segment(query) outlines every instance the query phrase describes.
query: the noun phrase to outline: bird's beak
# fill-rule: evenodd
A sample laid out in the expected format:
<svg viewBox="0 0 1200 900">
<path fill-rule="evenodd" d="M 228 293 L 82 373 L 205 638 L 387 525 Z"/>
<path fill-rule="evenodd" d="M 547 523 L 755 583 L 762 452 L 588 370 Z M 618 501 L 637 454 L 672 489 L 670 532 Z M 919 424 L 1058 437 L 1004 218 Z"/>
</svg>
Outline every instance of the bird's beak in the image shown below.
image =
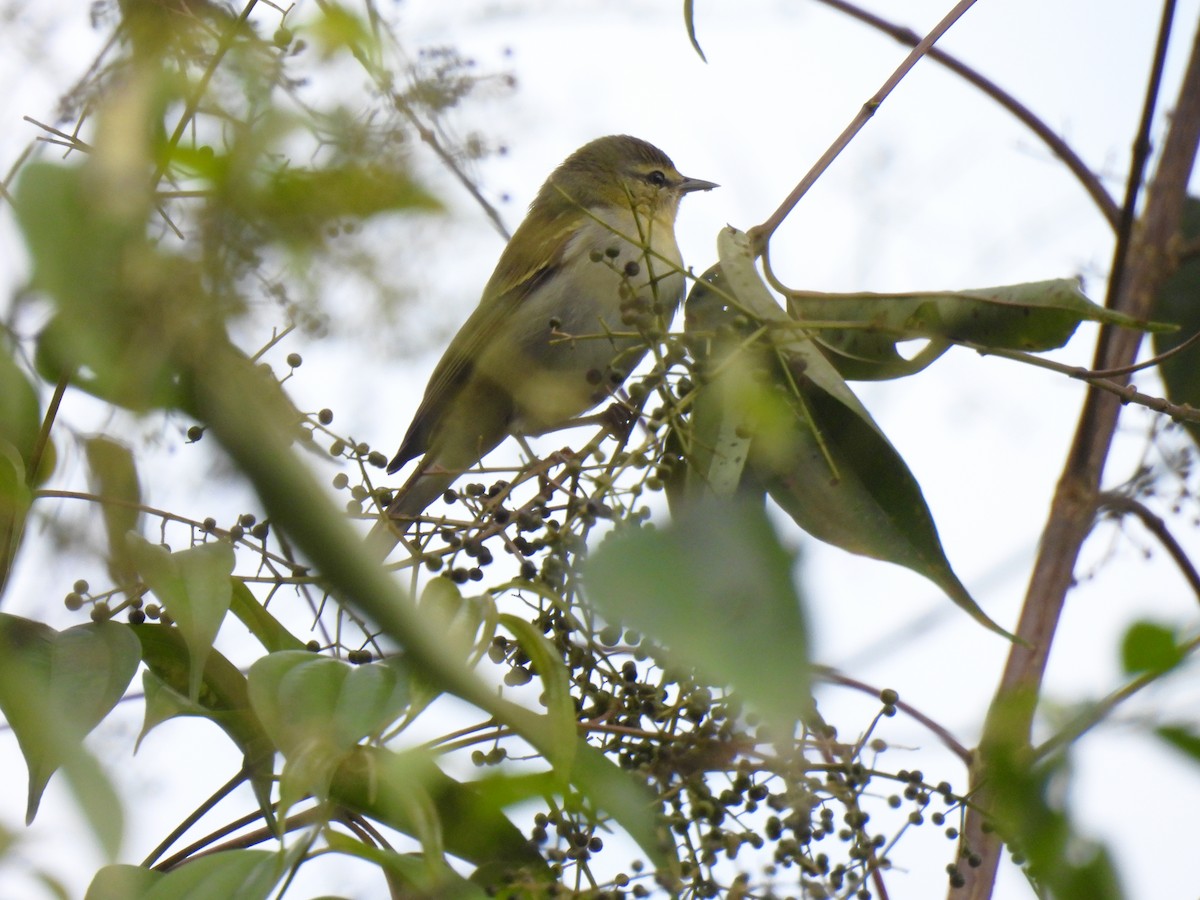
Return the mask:
<svg viewBox="0 0 1200 900">
<path fill-rule="evenodd" d="M 696 191 L 707 191 L 719 187 L 719 185 L 709 181 L 698 179 L 685 177 L 679 184 L 677 189 L 682 193 L 686 193 Z"/>
</svg>

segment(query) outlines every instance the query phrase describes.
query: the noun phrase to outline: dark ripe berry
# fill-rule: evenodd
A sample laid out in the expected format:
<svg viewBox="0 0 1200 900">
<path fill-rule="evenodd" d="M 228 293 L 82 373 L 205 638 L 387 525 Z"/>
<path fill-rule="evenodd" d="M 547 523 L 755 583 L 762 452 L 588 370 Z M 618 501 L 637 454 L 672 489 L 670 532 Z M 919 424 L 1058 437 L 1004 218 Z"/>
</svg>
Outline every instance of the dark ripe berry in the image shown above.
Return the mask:
<svg viewBox="0 0 1200 900">
<path fill-rule="evenodd" d="M 67 594 L 64 599 L 64 603 L 67 609 L 73 611 L 78 611 L 83 606 L 83 599 L 79 593 L 73 591 Z"/>
<path fill-rule="evenodd" d="M 131 609 L 128 614 L 128 619 L 131 624 L 139 625 L 145 622 L 146 616 L 143 610 L 139 609 Z"/>
<path fill-rule="evenodd" d="M 332 410 L 323 407 L 318 413 L 317 417 L 320 424 L 327 426 L 332 423 L 334 416 Z"/>
<path fill-rule="evenodd" d="M 619 247 L 615 246 L 611 246 L 605 249 L 605 255 L 611 259 L 614 259 L 619 256 L 620 252 Z"/>
<path fill-rule="evenodd" d="M 206 517 L 202 524 L 202 530 L 208 533 L 212 533 L 216 528 L 216 520 L 212 517 Z"/>
<path fill-rule="evenodd" d="M 204 428 L 198 425 L 192 425 L 187 430 L 186 435 L 189 442 L 194 443 L 200 440 L 204 433 Z"/>
<path fill-rule="evenodd" d="M 305 648 L 307 650 L 314 653 L 319 652 L 320 648 L 319 642 L 315 640 L 311 640 L 306 643 Z"/>
<path fill-rule="evenodd" d="M 293 352 L 288 354 L 286 358 L 287 363 L 292 369 L 299 367 L 302 363 L 302 357 L 297 353 Z"/>
<path fill-rule="evenodd" d="M 640 271 L 640 266 L 636 261 L 630 260 L 625 265 L 623 269 L 624 275 L 631 278 L 637 276 Z"/>
<path fill-rule="evenodd" d="M 250 528 L 254 526 L 256 522 L 256 517 L 252 514 L 246 513 L 248 514 L 242 514 L 239 518 L 239 524 L 244 528 Z"/>
<path fill-rule="evenodd" d="M 893 706 L 898 702 L 899 697 L 897 692 L 892 689 L 884 689 L 880 691 L 880 700 L 884 705 Z"/>
</svg>

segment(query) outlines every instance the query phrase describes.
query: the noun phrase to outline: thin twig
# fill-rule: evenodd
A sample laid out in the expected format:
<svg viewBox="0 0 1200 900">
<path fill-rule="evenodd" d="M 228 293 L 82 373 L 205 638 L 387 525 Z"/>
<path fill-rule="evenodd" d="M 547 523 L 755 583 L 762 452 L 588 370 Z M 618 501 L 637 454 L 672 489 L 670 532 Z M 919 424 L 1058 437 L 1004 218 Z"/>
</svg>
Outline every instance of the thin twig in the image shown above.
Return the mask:
<svg viewBox="0 0 1200 900">
<path fill-rule="evenodd" d="M 756 257 L 761 256 L 769 239 L 817 180 L 862 129 L 898 84 L 946 31 L 974 4 L 975 0 L 960 0 L 955 6 L 914 48 L 871 99 L 866 102 L 852 121 L 801 180 L 776 211 L 765 221 L 749 230 L 748 234 Z"/>
<path fill-rule="evenodd" d="M 1026 106 L 994 82 L 946 51 L 933 47 L 927 53 L 929 58 L 952 71 L 990 97 L 1032 131 L 1071 171 L 1098 207 L 1101 213 L 1115 230 L 1120 221 L 1120 209 L 1097 176 L 1071 148 L 1068 144 Z M 818 0 L 823 3 L 863 22 L 910 46 L 917 46 L 920 41 L 919 35 L 911 30 L 897 25 L 844 0 Z"/>
<path fill-rule="evenodd" d="M 248 771 L 244 767 L 191 813 L 154 848 L 141 864 L 143 868 L 149 868 L 181 837 L 220 802 L 248 778 Z"/>
<path fill-rule="evenodd" d="M 1033 756 L 1039 761 L 1073 743 L 1094 727 L 1104 721 L 1118 705 L 1129 699 L 1143 689 L 1159 680 L 1164 673 L 1160 671 L 1148 671 L 1137 676 L 1099 701 L 1089 706 L 1084 713 L 1034 749 Z M 1194 637 L 1179 645 L 1180 654 L 1185 658 L 1200 648 L 1200 637 Z"/>
<path fill-rule="evenodd" d="M 1139 392 L 1134 385 L 1113 380 L 1102 375 L 1098 375 L 1096 370 L 1066 364 L 1027 352 L 986 347 L 965 342 L 959 342 L 964 346 L 975 350 L 982 355 L 988 355 L 1020 362 L 1059 373 L 1074 379 L 1084 381 L 1093 387 L 1117 397 L 1123 404 L 1132 403 L 1166 415 L 1175 420 L 1200 423 L 1200 410 L 1187 404 L 1176 404 L 1164 398 Z"/>
<path fill-rule="evenodd" d="M 1124 376 L 1157 366 L 1168 359 L 1184 351 L 1200 341 L 1200 330 L 1183 342 L 1162 353 L 1141 362 L 1125 366 L 1120 366 L 1103 369 L 1095 369 L 1089 370 L 1091 377 L 1098 378 L 1106 378 Z"/>
<path fill-rule="evenodd" d="M 1100 511 L 1108 510 L 1120 514 L 1133 514 L 1142 522 L 1143 526 L 1155 536 L 1171 556 L 1196 595 L 1200 600 L 1200 575 L 1184 549 L 1169 531 L 1163 519 L 1134 498 L 1114 492 L 1104 492 L 1101 496 Z"/>
<path fill-rule="evenodd" d="M 963 744 L 947 729 L 923 713 L 901 700 L 897 700 L 894 705 L 935 734 L 949 750 L 959 757 L 963 764 L 969 766 L 973 756 L 972 751 Z M 823 666 L 814 666 L 814 674 L 827 681 L 857 690 L 877 697 L 880 692 L 878 688 L 839 673 Z"/>
</svg>

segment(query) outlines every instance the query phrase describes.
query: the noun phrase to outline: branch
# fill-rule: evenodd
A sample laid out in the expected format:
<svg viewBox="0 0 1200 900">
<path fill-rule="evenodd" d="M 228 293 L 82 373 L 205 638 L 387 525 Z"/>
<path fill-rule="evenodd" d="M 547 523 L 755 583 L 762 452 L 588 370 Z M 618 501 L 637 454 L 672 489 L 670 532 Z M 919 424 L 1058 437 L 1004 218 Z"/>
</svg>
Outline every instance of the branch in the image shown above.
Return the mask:
<svg viewBox="0 0 1200 900">
<path fill-rule="evenodd" d="M 1117 514 L 1133 514 L 1141 521 L 1144 527 L 1154 535 L 1172 557 L 1195 594 L 1200 600 L 1200 575 L 1184 549 L 1169 531 L 1163 519 L 1137 500 L 1114 492 L 1104 492 L 1101 496 L 1101 511 L 1107 510 Z"/>
<path fill-rule="evenodd" d="M 975 350 L 981 355 L 988 355 L 1012 360 L 1056 372 L 1081 381 L 1118 399 L 1123 404 L 1132 403 L 1168 416 L 1173 420 L 1200 423 L 1200 410 L 1188 404 L 1176 404 L 1164 398 L 1142 393 L 1133 384 L 1105 376 L 1105 372 L 1114 372 L 1121 376 L 1142 367 L 1131 365 L 1099 370 L 1070 365 L 1027 352 L 984 347 L 966 342 L 960 342 L 962 346 Z"/>
<path fill-rule="evenodd" d="M 806 193 L 858 133 L 899 83 L 942 35 L 974 4 L 975 0 L 960 0 L 955 6 L 915 47 L 872 98 L 866 102 L 851 122 L 802 179 L 780 206 L 767 220 L 749 230 L 748 234 L 756 256 L 762 255 L 770 238 Z"/>
<path fill-rule="evenodd" d="M 990 898 L 1002 847 L 998 834 L 986 824 L 986 811 L 992 807 L 992 786 L 987 783 L 987 761 L 992 755 L 1027 750 L 1048 656 L 1068 591 L 1073 587 L 1075 563 L 1101 501 L 1099 484 L 1120 411 L 1121 401 L 1106 392 L 1089 390 L 1043 534 L 1016 634 L 1027 643 L 1014 644 L 987 718 L 980 747 L 981 765 L 973 772 L 972 785 L 977 802 L 968 813 L 963 838 L 981 865 L 962 868 L 963 889 L 950 889 L 954 900 L 986 900 Z M 1139 318 L 1148 318 L 1155 296 L 1169 272 L 1169 246 L 1178 233 L 1189 178 L 1200 141 L 1200 31 L 1195 38 L 1155 177 L 1138 227 L 1121 228 L 1115 252 L 1108 306 Z M 1145 160 L 1149 122 L 1153 116 L 1173 4 L 1170 0 L 1164 6 L 1159 46 L 1146 97 L 1143 125 L 1136 139 L 1123 218 L 1131 222 Z M 1104 370 L 1130 365 L 1134 361 L 1141 338 L 1140 334 L 1106 326 L 1101 330 L 1093 369 Z"/>
<path fill-rule="evenodd" d="M 1071 148 L 1068 144 L 1026 106 L 998 85 L 952 55 L 935 47 L 926 53 L 930 59 L 944 66 L 989 96 L 1032 131 L 1072 172 L 1112 227 L 1117 230 L 1120 220 L 1120 210 L 1097 176 Z M 843 0 L 818 0 L 823 3 L 857 19 L 887 34 L 899 42 L 916 47 L 921 39 L 916 33 L 886 20 Z"/>
</svg>

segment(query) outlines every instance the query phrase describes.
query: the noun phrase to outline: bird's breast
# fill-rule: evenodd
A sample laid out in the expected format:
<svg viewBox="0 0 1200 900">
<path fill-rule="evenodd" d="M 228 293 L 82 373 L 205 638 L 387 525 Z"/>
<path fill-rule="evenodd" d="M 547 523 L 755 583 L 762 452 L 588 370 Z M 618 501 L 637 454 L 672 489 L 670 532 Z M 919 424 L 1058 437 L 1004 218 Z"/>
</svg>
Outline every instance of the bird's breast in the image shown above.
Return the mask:
<svg viewBox="0 0 1200 900">
<path fill-rule="evenodd" d="M 638 326 L 656 316 L 669 323 L 681 301 L 684 283 L 672 222 L 634 216 L 629 210 L 611 210 L 587 220 L 567 244 L 559 266 L 524 299 L 506 324 L 510 339 L 495 342 L 480 361 L 490 377 L 510 388 L 517 419 L 515 430 L 535 431 L 555 427 L 600 403 L 645 354 L 646 341 Z"/>
</svg>

